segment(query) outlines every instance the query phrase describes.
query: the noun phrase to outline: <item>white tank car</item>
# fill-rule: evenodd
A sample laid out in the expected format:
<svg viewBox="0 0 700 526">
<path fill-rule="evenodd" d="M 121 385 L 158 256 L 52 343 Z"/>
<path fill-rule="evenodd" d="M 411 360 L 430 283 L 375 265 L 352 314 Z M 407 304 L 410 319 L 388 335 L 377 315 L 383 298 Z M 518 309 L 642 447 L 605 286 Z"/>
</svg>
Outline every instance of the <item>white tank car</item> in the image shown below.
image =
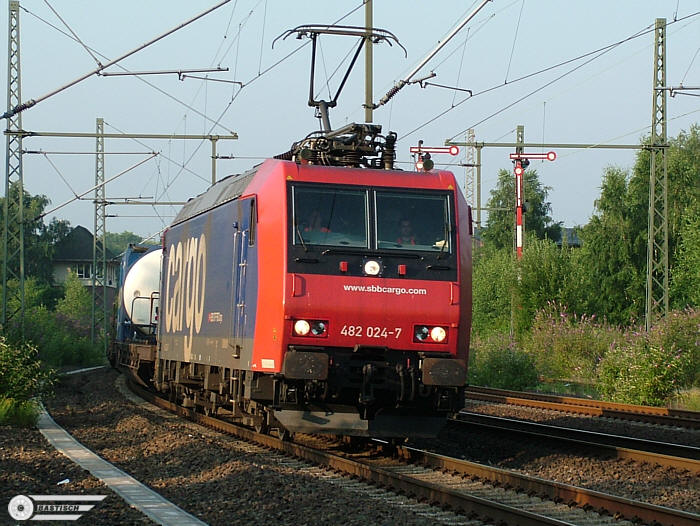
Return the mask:
<svg viewBox="0 0 700 526">
<path fill-rule="evenodd" d="M 149 332 L 148 327 L 157 322 L 157 312 L 160 281 L 160 273 L 162 254 L 162 248 L 148 253 L 135 262 L 128 271 L 123 286 L 123 306 L 128 317 L 135 328 L 143 327 L 145 332 Z"/>
</svg>

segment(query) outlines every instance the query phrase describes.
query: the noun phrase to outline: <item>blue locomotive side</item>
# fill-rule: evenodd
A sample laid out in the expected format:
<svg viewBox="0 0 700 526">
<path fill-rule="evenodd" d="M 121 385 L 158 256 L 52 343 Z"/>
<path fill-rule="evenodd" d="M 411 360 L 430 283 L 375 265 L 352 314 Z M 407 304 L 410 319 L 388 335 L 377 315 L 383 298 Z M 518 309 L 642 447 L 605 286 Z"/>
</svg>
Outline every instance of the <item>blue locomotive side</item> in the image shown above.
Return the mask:
<svg viewBox="0 0 700 526">
<path fill-rule="evenodd" d="M 213 365 L 219 367 L 244 368 L 250 363 L 254 333 L 258 278 L 257 269 L 257 249 L 251 224 L 254 219 L 255 198 L 250 197 L 228 201 L 204 213 L 193 216 L 172 226 L 164 235 L 161 289 L 161 314 L 158 339 L 160 360 Z"/>
</svg>

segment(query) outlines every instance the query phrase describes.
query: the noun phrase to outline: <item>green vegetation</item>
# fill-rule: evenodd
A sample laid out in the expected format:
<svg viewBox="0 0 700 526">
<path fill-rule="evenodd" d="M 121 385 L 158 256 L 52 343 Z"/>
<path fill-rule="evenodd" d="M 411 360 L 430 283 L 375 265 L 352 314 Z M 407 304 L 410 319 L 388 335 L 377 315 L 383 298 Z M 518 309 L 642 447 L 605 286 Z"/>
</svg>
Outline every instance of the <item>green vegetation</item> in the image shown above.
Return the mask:
<svg viewBox="0 0 700 526">
<path fill-rule="evenodd" d="M 39 359 L 38 350 L 30 345 L 10 345 L 5 339 L 0 337 L 0 394 L 0 425 L 9 424 L 24 426 L 30 426 L 35 424 L 38 413 L 37 400 L 49 395 L 55 381 L 55 371 L 45 368 Z"/>
<path fill-rule="evenodd" d="M 55 246 L 72 230 L 67 222 L 54 220 L 48 225 L 44 224 L 41 217 L 50 200 L 44 196 L 31 196 L 25 192 L 22 197 L 25 221 L 25 274 L 24 293 L 25 307 L 24 332 L 15 316 L 3 329 L 0 338 L 0 424 L 33 425 L 38 414 L 37 404 L 40 399 L 50 394 L 55 378 L 53 367 L 68 365 L 94 365 L 104 362 L 103 345 L 91 345 L 90 330 L 93 297 L 75 275 L 70 276 L 65 285 L 53 285 L 53 255 Z M 8 280 L 8 311 L 12 313 L 20 310 L 17 280 Z M 13 203 L 18 200 L 18 187 L 14 184 L 10 189 Z M 11 235 L 9 252 L 17 251 L 15 237 Z M 0 201 L 0 218 L 4 207 L 3 197 Z M 11 275 L 18 275 L 18 269 L 10 269 Z M 10 215 L 15 214 L 11 206 Z"/>
<path fill-rule="evenodd" d="M 129 244 L 150 244 L 157 245 L 157 242 L 151 241 L 144 242 L 142 237 L 129 231 L 125 231 L 120 233 L 113 233 L 107 232 L 105 235 L 105 240 L 106 248 L 114 254 L 119 255 L 125 251 Z"/>
<path fill-rule="evenodd" d="M 610 166 L 603 176 L 601 191 L 591 220 L 577 231 L 584 244 L 579 248 L 555 244 L 557 224 L 550 219 L 551 209 L 546 199 L 548 189 L 538 184 L 536 173 L 528 170 L 524 179 L 526 200 L 531 204 L 525 217 L 527 237 L 522 260 L 515 260 L 512 247 L 512 211 L 492 213 L 482 236 L 485 246 L 476 249 L 473 265 L 473 343 L 469 382 L 476 384 L 517 388 L 531 383 L 532 369 L 523 365 L 520 353 L 528 357 L 542 382 L 561 380 L 569 384 L 590 386 L 589 390 L 609 400 L 642 404 L 663 405 L 688 398 L 685 394 L 700 386 L 700 196 L 700 127 L 695 125 L 672 140 L 668 153 L 670 270 L 671 274 L 670 303 L 675 310 L 647 333 L 639 327 L 644 317 L 646 268 L 649 153 L 642 149 L 631 172 Z M 512 175 L 503 172 L 487 206 L 513 209 Z M 522 370 L 522 378 L 513 378 L 513 373 Z M 507 361 L 513 362 L 510 369 L 503 365 Z"/>
<path fill-rule="evenodd" d="M 470 354 L 469 373 L 470 383 L 476 385 L 483 385 L 496 388 L 526 390 L 535 388 L 538 383 L 538 376 L 534 361 L 531 356 L 515 347 L 514 343 L 500 335 L 494 335 L 488 338 L 474 342 L 474 348 L 479 350 Z"/>
</svg>

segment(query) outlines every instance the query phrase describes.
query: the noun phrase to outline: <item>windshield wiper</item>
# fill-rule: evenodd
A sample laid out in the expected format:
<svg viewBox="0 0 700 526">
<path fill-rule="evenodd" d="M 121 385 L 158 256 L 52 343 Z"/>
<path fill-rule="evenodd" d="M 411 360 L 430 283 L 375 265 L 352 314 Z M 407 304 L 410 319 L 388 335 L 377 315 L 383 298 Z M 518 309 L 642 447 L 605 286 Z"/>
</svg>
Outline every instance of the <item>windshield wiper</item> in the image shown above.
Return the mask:
<svg viewBox="0 0 700 526">
<path fill-rule="evenodd" d="M 444 226 L 444 241 L 437 256 L 437 260 L 442 259 L 445 249 L 448 245 L 450 241 L 449 223 L 445 221 Z"/>
<path fill-rule="evenodd" d="M 298 224 L 296 224 L 295 227 L 296 232 L 300 241 L 305 252 L 308 252 L 308 249 L 303 238 L 303 236 L 300 229 Z"/>
</svg>

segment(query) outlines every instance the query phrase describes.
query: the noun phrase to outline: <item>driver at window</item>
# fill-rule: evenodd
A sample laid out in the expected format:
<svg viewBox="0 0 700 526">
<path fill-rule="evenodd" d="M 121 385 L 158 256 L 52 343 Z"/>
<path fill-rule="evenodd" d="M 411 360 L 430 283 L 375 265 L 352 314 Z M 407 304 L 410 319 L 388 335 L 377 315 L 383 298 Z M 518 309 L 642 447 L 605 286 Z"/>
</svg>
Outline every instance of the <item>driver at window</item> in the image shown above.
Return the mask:
<svg viewBox="0 0 700 526">
<path fill-rule="evenodd" d="M 399 225 L 399 236 L 397 239 L 397 243 L 401 245 L 414 245 L 416 244 L 412 229 L 410 220 L 406 219 L 401 219 Z"/>
<path fill-rule="evenodd" d="M 304 228 L 304 232 L 322 232 L 327 233 L 331 231 L 327 227 L 323 226 L 322 218 L 320 213 L 317 209 L 311 212 L 311 213 L 306 223 Z"/>
</svg>

